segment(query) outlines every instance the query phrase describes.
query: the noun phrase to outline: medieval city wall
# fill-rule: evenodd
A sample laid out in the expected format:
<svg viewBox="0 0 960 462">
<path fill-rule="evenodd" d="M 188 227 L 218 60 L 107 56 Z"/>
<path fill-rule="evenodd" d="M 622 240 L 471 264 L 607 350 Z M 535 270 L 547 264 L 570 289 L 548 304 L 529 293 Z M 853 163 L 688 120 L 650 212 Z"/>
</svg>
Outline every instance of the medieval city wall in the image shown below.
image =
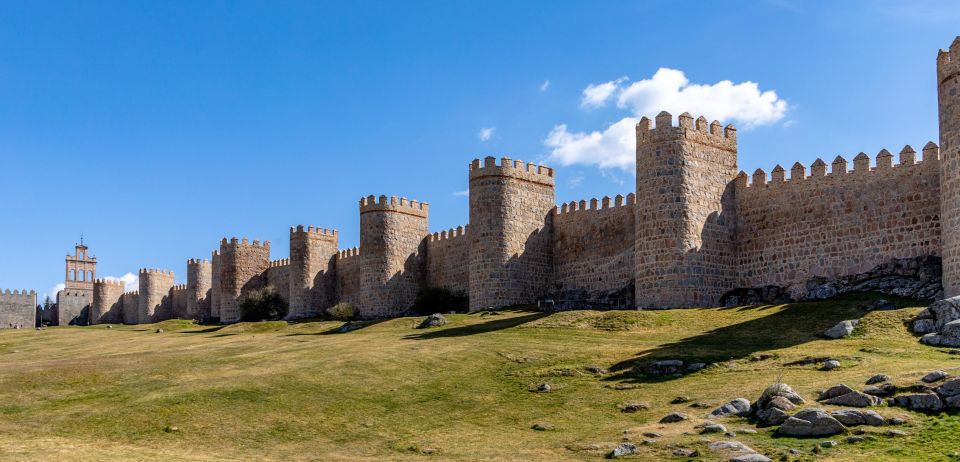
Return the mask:
<svg viewBox="0 0 960 462">
<path fill-rule="evenodd" d="M 241 240 L 234 238 L 228 241 L 225 237 L 221 242 L 220 253 L 220 321 L 227 323 L 240 321 L 239 300 L 242 295 L 252 290 L 264 287 L 266 283 L 264 275 L 269 266 L 270 243 L 266 240 L 262 245 L 257 239 L 250 242 L 245 238 Z"/>
<path fill-rule="evenodd" d="M 139 291 L 124 292 L 121 297 L 121 319 L 117 322 L 121 322 L 125 324 L 138 324 L 140 319 L 139 314 Z"/>
<path fill-rule="evenodd" d="M 92 290 L 64 289 L 57 293 L 56 317 L 56 325 L 62 326 L 71 325 L 86 325 L 89 320 L 89 309 L 92 302 Z"/>
<path fill-rule="evenodd" d="M 7 289 L 0 291 L 0 328 L 32 328 L 36 325 L 37 305 L 37 295 L 35 291 L 19 290 L 13 290 Z"/>
<path fill-rule="evenodd" d="M 836 157 L 828 174 L 826 164 L 820 159 L 813 163 L 809 177 L 803 164 L 793 164 L 789 180 L 782 166 L 775 168 L 769 181 L 764 170 L 756 170 L 749 185 L 745 174 L 741 174 L 735 182 L 737 210 L 738 287 L 751 287 L 771 284 L 785 287 L 813 276 L 831 277 L 863 273 L 893 258 L 939 255 L 941 242 L 940 201 L 940 164 L 937 146 L 931 143 L 924 148 L 922 161 L 915 160 L 916 154 L 908 145 L 901 151 L 898 164 L 893 165 L 893 155 L 884 149 L 878 154 L 875 168 L 870 167 L 870 158 L 862 152 L 854 159 L 852 172 L 844 158 Z"/>
<path fill-rule="evenodd" d="M 121 322 L 123 316 L 121 298 L 124 291 L 124 283 L 118 280 L 102 279 L 98 279 L 94 282 L 93 291 L 93 297 L 89 313 L 89 324 L 116 323 Z"/>
<path fill-rule="evenodd" d="M 290 297 L 290 259 L 278 259 L 270 262 L 265 274 L 266 281 L 266 285 L 273 288 L 289 303 Z"/>
<path fill-rule="evenodd" d="M 476 158 L 469 167 L 470 232 L 468 236 L 470 247 L 469 303 L 471 311 L 523 303 L 532 303 L 548 292 L 553 270 L 552 210 L 555 206 L 554 173 L 552 168 L 503 157 L 498 165 L 495 157 L 486 157 L 483 162 Z"/>
<path fill-rule="evenodd" d="M 427 272 L 426 285 L 430 287 L 444 288 L 458 294 L 467 295 L 469 291 L 469 241 L 467 235 L 470 226 L 460 226 L 456 228 L 431 234 L 426 240 L 427 258 Z"/>
<path fill-rule="evenodd" d="M 168 319 L 190 319 L 188 312 L 188 304 L 189 292 L 187 284 L 179 284 L 171 287 L 169 293 L 169 302 L 164 312 L 155 314 L 155 320 L 160 321 Z"/>
<path fill-rule="evenodd" d="M 626 196 L 618 195 L 612 199 L 608 197 L 570 202 L 555 209 L 553 219 L 553 278 L 552 298 L 565 306 L 573 304 L 583 307 L 633 307 L 635 271 L 634 253 L 635 243 L 635 195 L 631 193 Z"/>
<path fill-rule="evenodd" d="M 354 305 L 360 302 L 360 277 L 361 259 L 359 250 L 356 246 L 352 248 L 343 250 L 338 252 L 336 263 L 337 293 L 336 300 L 339 302 L 345 302 Z"/>
</svg>

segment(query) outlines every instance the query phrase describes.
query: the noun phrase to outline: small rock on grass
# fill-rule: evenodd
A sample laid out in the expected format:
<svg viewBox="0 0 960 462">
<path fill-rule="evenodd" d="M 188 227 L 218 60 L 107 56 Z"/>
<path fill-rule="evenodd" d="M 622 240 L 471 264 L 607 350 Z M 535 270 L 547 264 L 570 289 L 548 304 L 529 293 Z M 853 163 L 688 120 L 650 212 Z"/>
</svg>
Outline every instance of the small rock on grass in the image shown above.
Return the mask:
<svg viewBox="0 0 960 462">
<path fill-rule="evenodd" d="M 892 437 L 898 437 L 907 436 L 907 433 L 903 431 L 894 429 L 892 429 L 887 431 L 887 436 Z"/>
<path fill-rule="evenodd" d="M 681 404 L 686 403 L 690 401 L 690 398 L 686 396 L 679 396 L 675 398 L 669 403 L 674 404 Z"/>
<path fill-rule="evenodd" d="M 554 426 L 552 424 L 545 422 L 539 422 L 534 424 L 531 428 L 534 430 L 539 431 L 549 431 L 554 429 Z"/>
<path fill-rule="evenodd" d="M 637 449 L 635 445 L 631 443 L 621 443 L 613 449 L 613 450 L 609 455 L 610 458 L 617 458 L 635 454 Z"/>
<path fill-rule="evenodd" d="M 825 361 L 822 370 L 829 371 L 837 368 L 840 367 L 840 362 L 837 360 L 832 359 Z"/>
<path fill-rule="evenodd" d="M 683 413 L 678 412 L 674 412 L 667 415 L 660 419 L 659 423 L 674 423 L 683 421 L 689 419 L 689 416 Z"/>
<path fill-rule="evenodd" d="M 642 434 L 644 437 L 651 438 L 658 438 L 662 437 L 662 434 L 654 432 L 645 432 Z"/>
<path fill-rule="evenodd" d="M 699 455 L 698 451 L 694 449 L 678 448 L 673 451 L 673 455 L 679 457 L 695 457 Z"/>
<path fill-rule="evenodd" d="M 726 433 L 727 429 L 723 425 L 719 424 L 708 424 L 703 427 L 701 431 L 702 434 L 721 433 Z"/>
<path fill-rule="evenodd" d="M 883 382 L 887 382 L 889 379 L 888 375 L 882 374 L 876 374 L 869 378 L 866 382 L 867 385 L 872 385 Z"/>
<path fill-rule="evenodd" d="M 731 459 L 730 458 L 730 462 L 771 462 L 771 459 L 761 454 L 755 453 L 749 453 L 745 454 L 739 455 Z"/>
<path fill-rule="evenodd" d="M 541 393 L 546 393 L 551 391 L 552 389 L 551 385 L 547 383 L 540 383 L 533 391 Z"/>
<path fill-rule="evenodd" d="M 944 379 L 949 375 L 945 371 L 939 370 L 934 371 L 930 372 L 924 376 L 921 380 L 927 383 L 932 383 Z"/>
<path fill-rule="evenodd" d="M 620 408 L 621 412 L 628 413 L 633 413 L 649 409 L 649 405 L 645 403 L 637 403 L 634 402 L 630 403 L 626 403 Z"/>
</svg>

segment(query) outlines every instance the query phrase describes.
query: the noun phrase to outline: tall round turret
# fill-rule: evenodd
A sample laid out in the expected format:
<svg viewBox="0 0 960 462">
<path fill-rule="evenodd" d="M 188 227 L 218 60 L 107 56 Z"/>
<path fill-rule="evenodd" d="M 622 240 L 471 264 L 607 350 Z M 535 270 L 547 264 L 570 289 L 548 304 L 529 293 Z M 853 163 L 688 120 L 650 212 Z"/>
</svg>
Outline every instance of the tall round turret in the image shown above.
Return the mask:
<svg viewBox="0 0 960 462">
<path fill-rule="evenodd" d="M 169 295 L 174 283 L 174 272 L 155 269 L 139 269 L 139 289 L 138 310 L 136 324 L 152 323 L 162 320 L 170 304 Z"/>
<path fill-rule="evenodd" d="M 124 292 L 124 283 L 118 280 L 96 279 L 93 285 L 93 299 L 89 315 L 89 324 L 112 323 L 117 323 L 122 321 L 122 309 L 121 298 Z"/>
<path fill-rule="evenodd" d="M 321 314 L 323 310 L 332 305 L 335 298 L 335 257 L 338 251 L 338 231 L 299 225 L 290 229 L 289 297 L 289 306 L 288 319 L 312 317 Z"/>
<path fill-rule="evenodd" d="M 428 234 L 428 204 L 403 198 L 380 196 L 378 200 L 373 195 L 360 200 L 360 292 L 358 298 L 357 315 L 363 318 L 379 318 L 399 315 L 411 306 L 424 279 L 425 247 L 424 239 Z"/>
<path fill-rule="evenodd" d="M 187 292 L 186 305 L 186 316 L 191 319 L 195 319 L 202 320 L 210 317 L 210 294 L 212 282 L 212 265 L 207 259 L 189 259 L 187 263 L 187 281 L 186 288 Z"/>
<path fill-rule="evenodd" d="M 960 295 L 960 37 L 957 37 L 948 50 L 940 50 L 937 59 L 937 71 L 939 111 L 940 149 L 941 241 L 942 273 L 945 296 L 950 297 Z"/>
<path fill-rule="evenodd" d="M 716 120 L 708 125 L 706 118 L 693 119 L 687 112 L 680 116 L 678 125 L 674 127 L 670 113 L 662 112 L 656 117 L 656 127 L 652 129 L 650 119 L 643 117 L 636 127 L 637 150 L 636 157 L 636 271 L 635 300 L 639 308 L 671 308 L 715 306 L 724 292 L 736 285 L 733 236 L 734 227 L 732 183 L 737 174 L 737 150 L 736 131 L 733 126 L 722 127 Z"/>
<path fill-rule="evenodd" d="M 528 303 L 535 303 L 549 288 L 552 277 L 552 241 L 551 212 L 555 205 L 554 172 L 551 168 L 504 157 L 498 166 L 494 157 L 486 157 L 482 165 L 479 159 L 471 163 L 469 173 L 470 231 L 468 238 L 470 245 L 469 303 L 471 311 Z"/>
</svg>

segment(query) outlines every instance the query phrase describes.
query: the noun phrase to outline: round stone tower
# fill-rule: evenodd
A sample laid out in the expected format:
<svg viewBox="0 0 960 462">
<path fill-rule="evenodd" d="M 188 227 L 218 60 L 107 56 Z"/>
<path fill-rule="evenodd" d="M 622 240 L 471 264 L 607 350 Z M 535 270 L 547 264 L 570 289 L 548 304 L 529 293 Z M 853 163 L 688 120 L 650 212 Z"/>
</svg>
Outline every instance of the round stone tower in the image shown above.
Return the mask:
<svg viewBox="0 0 960 462">
<path fill-rule="evenodd" d="M 695 120 L 687 113 L 681 114 L 675 127 L 670 113 L 662 112 L 656 118 L 656 127 L 652 128 L 650 119 L 643 117 L 636 127 L 637 150 L 636 173 L 636 303 L 639 308 L 675 308 L 715 306 L 724 292 L 736 286 L 733 236 L 735 220 L 733 214 L 733 181 L 737 174 L 737 151 L 736 130 L 729 124 L 725 129 L 717 120 L 709 124 L 704 117 Z"/>
<path fill-rule="evenodd" d="M 945 296 L 950 297 L 960 295 L 960 37 L 957 37 L 948 50 L 940 50 L 937 59 L 937 71 L 939 111 L 940 149 L 941 238 L 943 273 L 943 285 Z"/>
<path fill-rule="evenodd" d="M 139 269 L 139 284 L 138 315 L 137 324 L 151 323 L 161 320 L 158 317 L 163 315 L 164 311 L 169 303 L 168 297 L 171 289 L 174 284 L 174 272 L 155 269 Z"/>
<path fill-rule="evenodd" d="M 332 304 L 335 299 L 335 257 L 338 251 L 338 231 L 299 225 L 295 228 L 290 228 L 289 305 L 288 320 L 316 316 Z"/>
<path fill-rule="evenodd" d="M 187 284 L 186 313 L 188 318 L 202 320 L 210 317 L 210 294 L 212 283 L 212 264 L 207 259 L 189 259 L 187 262 Z"/>
<path fill-rule="evenodd" d="M 470 246 L 469 303 L 471 311 L 535 302 L 549 289 L 552 276 L 552 237 L 551 212 L 555 205 L 554 172 L 551 168 L 504 157 L 498 166 L 494 157 L 486 157 L 482 165 L 480 160 L 473 160 L 469 170 L 470 229 L 468 236 Z"/>
<path fill-rule="evenodd" d="M 428 204 L 403 198 L 380 196 L 378 201 L 373 195 L 360 200 L 360 292 L 358 298 L 357 315 L 363 318 L 379 318 L 399 315 L 411 306 L 424 279 L 425 251 L 425 238 L 428 234 Z"/>
<path fill-rule="evenodd" d="M 122 318 L 121 309 L 122 311 L 121 298 L 124 292 L 124 282 L 117 280 L 95 279 L 93 286 L 93 299 L 89 315 L 89 324 L 112 323 L 119 323 Z"/>
</svg>

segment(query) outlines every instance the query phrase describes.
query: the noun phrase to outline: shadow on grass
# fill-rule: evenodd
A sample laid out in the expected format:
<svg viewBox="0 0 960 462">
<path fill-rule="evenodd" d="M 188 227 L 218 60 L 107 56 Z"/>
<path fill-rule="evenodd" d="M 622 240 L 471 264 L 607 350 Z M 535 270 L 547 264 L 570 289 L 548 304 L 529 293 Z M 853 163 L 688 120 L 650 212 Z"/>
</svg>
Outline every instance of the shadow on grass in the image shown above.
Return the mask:
<svg viewBox="0 0 960 462">
<path fill-rule="evenodd" d="M 881 297 L 893 301 L 900 307 L 910 305 L 909 300 L 871 293 L 847 295 L 824 301 L 771 305 L 698 309 L 707 317 L 711 312 L 735 310 L 739 312 L 771 312 L 765 316 L 722 327 L 641 353 L 631 358 L 612 365 L 610 369 L 614 374 L 605 380 L 639 383 L 651 383 L 668 381 L 677 377 L 670 375 L 645 375 L 639 370 L 656 360 L 669 359 L 679 359 L 688 364 L 695 362 L 716 362 L 746 358 L 758 352 L 785 348 L 823 339 L 822 333 L 840 321 L 859 318 L 868 312 L 863 305 Z"/>
<path fill-rule="evenodd" d="M 404 339 L 415 340 L 426 340 L 438 338 L 454 337 L 458 337 L 481 334 L 507 329 L 531 322 L 549 315 L 549 313 L 539 312 L 533 312 L 521 311 L 529 314 L 490 320 L 490 321 L 478 324 L 470 324 L 456 327 L 435 329 L 405 336 Z"/>
<path fill-rule="evenodd" d="M 340 326 L 317 332 L 297 332 L 287 334 L 287 336 L 308 336 L 345 334 L 370 327 L 391 320 L 391 318 L 387 318 L 383 319 L 362 321 L 352 321 L 346 322 Z"/>
</svg>

